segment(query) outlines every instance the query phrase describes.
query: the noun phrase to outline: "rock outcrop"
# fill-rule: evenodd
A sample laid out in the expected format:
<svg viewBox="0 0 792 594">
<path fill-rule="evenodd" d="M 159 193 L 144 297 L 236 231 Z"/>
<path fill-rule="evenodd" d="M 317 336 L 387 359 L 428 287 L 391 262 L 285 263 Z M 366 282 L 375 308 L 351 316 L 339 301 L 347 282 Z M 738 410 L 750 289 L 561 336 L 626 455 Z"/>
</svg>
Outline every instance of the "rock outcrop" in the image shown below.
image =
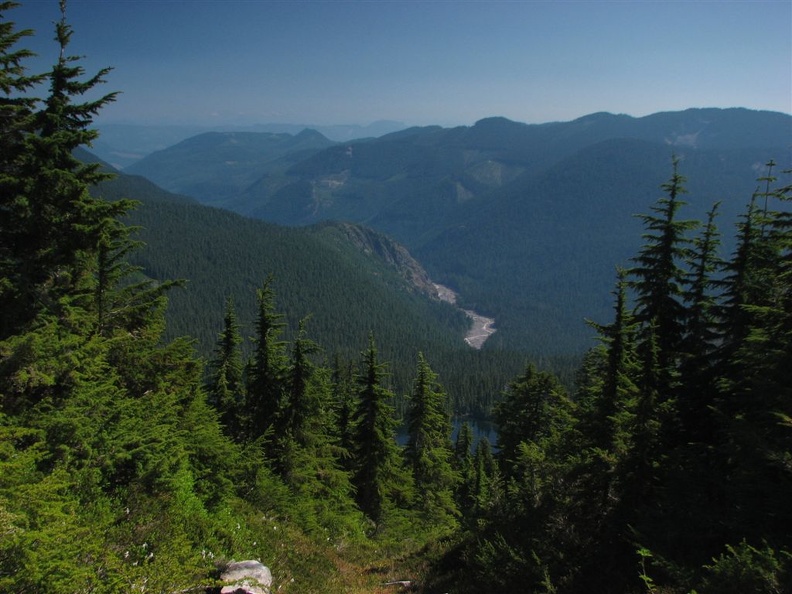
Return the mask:
<svg viewBox="0 0 792 594">
<path fill-rule="evenodd" d="M 228 584 L 221 589 L 221 594 L 270 594 L 270 588 L 272 584 L 272 576 L 269 568 L 258 561 L 252 560 L 236 562 L 230 563 L 220 577 L 222 581 Z"/>
<path fill-rule="evenodd" d="M 384 234 L 363 226 L 346 222 L 336 223 L 325 223 L 334 226 L 340 230 L 348 239 L 355 246 L 362 252 L 373 256 L 392 268 L 413 287 L 418 291 L 432 297 L 438 297 L 435 288 L 428 274 L 417 260 L 416 261 L 405 247 Z"/>
</svg>

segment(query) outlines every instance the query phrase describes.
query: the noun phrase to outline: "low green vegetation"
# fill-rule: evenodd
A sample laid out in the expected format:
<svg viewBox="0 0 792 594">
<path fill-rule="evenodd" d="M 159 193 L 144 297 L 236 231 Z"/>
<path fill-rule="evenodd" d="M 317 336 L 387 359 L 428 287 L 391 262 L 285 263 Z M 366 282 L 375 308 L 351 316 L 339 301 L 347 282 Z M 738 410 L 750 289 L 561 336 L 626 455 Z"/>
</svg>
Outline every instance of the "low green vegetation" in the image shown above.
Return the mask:
<svg viewBox="0 0 792 594">
<path fill-rule="evenodd" d="M 0 373 L 0 591 L 56 594 L 211 591 L 227 561 L 258 558 L 271 568 L 277 592 L 385 592 L 385 582 L 406 580 L 415 592 L 658 593 L 788 592 L 792 587 L 792 292 L 792 217 L 783 204 L 792 198 L 792 186 L 778 184 L 772 163 L 736 229 L 735 249 L 728 260 L 718 258 L 717 206 L 703 225 L 680 218 L 686 185 L 675 161 L 662 198 L 642 217 L 644 243 L 627 269 L 618 271 L 612 322 L 592 322 L 601 344 L 588 352 L 572 386 L 531 362 L 512 376 L 492 414 L 498 425 L 497 449 L 463 425 L 452 440 L 453 397 L 431 356 L 416 349 L 404 398 L 396 399 L 377 333 L 369 333 L 358 352 L 325 351 L 311 332 L 320 315 L 291 321 L 279 308 L 275 277 L 264 277 L 249 288 L 255 309 L 248 324 L 239 319 L 236 294 L 220 293 L 215 334 L 205 361 L 189 339 L 169 337 L 165 306 L 180 284 L 135 266 L 139 246 L 126 222 L 135 204 L 89 192 L 107 177 L 97 165 L 78 160 L 73 151 L 93 140 L 92 116 L 115 95 L 84 102 L 84 93 L 96 91 L 107 71 L 88 78 L 68 49 L 72 31 L 65 17 L 55 25 L 62 54 L 48 74 L 29 75 L 24 64 L 30 53 L 16 48 L 31 32 L 17 30 L 5 17 L 15 3 L 0 2 Z M 397 415 L 405 420 L 405 445 L 396 443 Z M 46 84 L 46 97 L 34 96 Z"/>
</svg>

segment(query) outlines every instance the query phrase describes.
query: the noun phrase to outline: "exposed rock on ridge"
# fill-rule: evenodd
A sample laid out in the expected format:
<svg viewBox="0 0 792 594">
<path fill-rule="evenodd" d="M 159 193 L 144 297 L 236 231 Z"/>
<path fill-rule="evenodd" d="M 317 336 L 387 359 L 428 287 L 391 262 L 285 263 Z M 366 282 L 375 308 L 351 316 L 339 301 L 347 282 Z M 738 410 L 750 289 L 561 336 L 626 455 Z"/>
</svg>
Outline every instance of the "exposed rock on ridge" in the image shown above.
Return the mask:
<svg viewBox="0 0 792 594">
<path fill-rule="evenodd" d="M 371 254 L 393 268 L 418 291 L 437 299 L 437 291 L 434 284 L 427 273 L 418 261 L 414 259 L 405 247 L 383 234 L 359 225 L 348 223 L 336 223 L 335 225 L 342 231 L 352 244 L 365 253 Z"/>
</svg>

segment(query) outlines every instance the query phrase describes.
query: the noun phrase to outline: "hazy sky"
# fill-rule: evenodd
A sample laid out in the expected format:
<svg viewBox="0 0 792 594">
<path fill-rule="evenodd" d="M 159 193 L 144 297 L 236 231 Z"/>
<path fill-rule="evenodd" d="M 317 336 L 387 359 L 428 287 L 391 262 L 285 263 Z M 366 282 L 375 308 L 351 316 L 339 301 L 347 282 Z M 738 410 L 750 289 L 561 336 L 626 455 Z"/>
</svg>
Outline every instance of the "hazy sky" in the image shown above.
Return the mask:
<svg viewBox="0 0 792 594">
<path fill-rule="evenodd" d="M 590 1 L 326 0 L 322 1 L 220 0 L 69 0 L 68 17 L 75 31 L 70 53 L 87 56 L 83 63 L 90 72 L 104 66 L 115 67 L 104 90 L 122 90 L 117 102 L 103 111 L 101 122 L 247 123 L 366 124 L 381 118 L 412 124 L 471 124 L 484 117 L 499 116 L 530 123 L 573 119 L 597 111 L 640 115 L 690 107 L 743 107 L 792 113 L 792 1 Z M 36 39 L 25 42 L 49 64 L 58 56 L 52 38 L 52 24 L 59 16 L 57 0 L 21 0 L 22 7 L 8 11 L 3 17 L 37 31 Z"/>
</svg>

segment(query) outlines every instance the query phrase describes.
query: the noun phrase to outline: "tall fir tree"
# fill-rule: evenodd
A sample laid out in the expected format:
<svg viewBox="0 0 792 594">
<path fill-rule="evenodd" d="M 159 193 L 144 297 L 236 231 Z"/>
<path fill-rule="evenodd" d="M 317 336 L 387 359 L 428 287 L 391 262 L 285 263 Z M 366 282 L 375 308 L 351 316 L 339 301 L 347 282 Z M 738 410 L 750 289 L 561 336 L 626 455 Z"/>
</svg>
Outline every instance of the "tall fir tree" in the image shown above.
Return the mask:
<svg viewBox="0 0 792 594">
<path fill-rule="evenodd" d="M 22 190 L 26 182 L 22 169 L 30 147 L 28 137 L 35 132 L 36 110 L 40 103 L 39 98 L 29 95 L 31 91 L 47 78 L 45 74 L 29 74 L 25 63 L 35 55 L 31 50 L 17 48 L 19 43 L 34 33 L 30 29 L 17 31 L 13 21 L 7 20 L 6 13 L 20 5 L 5 1 L 0 4 L 0 177 L 0 340 L 12 333 L 21 326 L 20 314 L 24 307 L 24 288 L 19 285 L 18 268 L 25 257 L 25 228 L 30 212 L 30 198 Z"/>
<path fill-rule="evenodd" d="M 244 400 L 243 368 L 240 347 L 242 340 L 240 333 L 240 327 L 232 299 L 228 297 L 226 301 L 223 329 L 219 335 L 216 344 L 214 357 L 210 363 L 210 375 L 207 389 L 209 401 L 218 412 L 227 434 L 237 440 L 241 439 L 243 431 L 242 407 Z"/>
<path fill-rule="evenodd" d="M 782 494 L 792 492 L 792 476 L 788 464 L 792 433 L 784 420 L 792 417 L 792 301 L 790 290 L 792 274 L 792 217 L 784 204 L 792 199 L 792 185 L 768 192 L 768 204 L 760 211 L 755 200 L 741 225 L 740 242 L 729 268 L 731 275 L 726 279 L 727 325 L 722 354 L 723 362 L 718 383 L 717 420 L 722 439 L 720 455 L 729 462 L 726 468 L 727 501 L 741 512 L 732 514 L 729 523 L 732 531 L 754 542 L 768 534 L 776 534 L 772 543 L 774 547 L 792 547 L 789 539 L 776 536 L 792 531 L 792 516 Z M 762 510 L 747 502 L 763 500 Z M 778 201 L 778 210 L 772 207 Z"/>
<path fill-rule="evenodd" d="M 708 442 L 712 437 L 711 409 L 715 396 L 713 377 L 715 366 L 715 352 L 720 341 L 717 292 L 718 277 L 725 265 L 718 255 L 720 236 L 715 221 L 720 203 L 716 203 L 709 212 L 702 235 L 694 239 L 689 258 L 689 284 L 684 296 L 688 311 L 687 324 L 683 341 L 680 346 L 681 356 L 679 368 L 684 390 L 679 399 L 680 442 Z"/>
<path fill-rule="evenodd" d="M 538 370 L 534 364 L 529 363 L 522 374 L 510 383 L 502 399 L 494 408 L 494 417 L 498 425 L 498 439 L 499 459 L 508 479 L 512 468 L 510 463 L 517 458 L 520 443 L 525 442 L 538 443 L 553 431 L 553 426 L 557 419 L 556 414 L 562 408 L 561 404 L 568 400 L 565 389 L 552 373 Z"/>
<path fill-rule="evenodd" d="M 721 361 L 727 360 L 749 334 L 752 321 L 750 306 L 764 304 L 768 294 L 766 288 L 773 285 L 776 279 L 772 277 L 773 250 L 772 243 L 767 241 L 767 217 L 763 212 L 758 203 L 760 199 L 768 200 L 769 196 L 764 195 L 757 190 L 752 197 L 737 225 L 737 244 L 731 259 L 724 265 L 725 277 L 717 284 L 723 294 L 719 313 L 722 323 L 719 352 Z M 766 179 L 771 177 L 769 170 Z M 768 170 L 772 167 L 768 162 Z"/>
<path fill-rule="evenodd" d="M 461 513 L 463 520 L 467 519 L 474 510 L 475 502 L 474 498 L 475 474 L 473 455 L 473 433 L 469 423 L 463 422 L 459 428 L 454 446 L 453 466 L 459 477 L 455 494 L 457 506 Z"/>
<path fill-rule="evenodd" d="M 354 366 L 352 362 L 345 362 L 336 354 L 333 363 L 331 379 L 333 408 L 335 422 L 333 426 L 339 450 L 339 458 L 344 469 L 350 471 L 354 470 L 354 436 L 355 432 L 354 423 L 356 396 L 354 383 L 355 377 Z"/>
<path fill-rule="evenodd" d="M 624 451 L 624 429 L 619 422 L 620 414 L 636 394 L 637 362 L 636 345 L 638 326 L 628 305 L 626 270 L 617 269 L 617 286 L 615 291 L 614 320 L 610 325 L 592 324 L 598 331 L 606 351 L 606 365 L 602 372 L 602 380 L 599 386 L 599 393 L 592 408 L 588 421 L 591 425 L 587 432 L 593 439 L 590 445 L 607 458 L 612 454 L 621 455 Z"/>
<path fill-rule="evenodd" d="M 451 425 L 446 395 L 423 354 L 419 353 L 415 379 L 408 403 L 407 418 L 408 439 L 404 452 L 407 464 L 412 473 L 416 490 L 416 504 L 428 523 L 449 527 L 453 526 L 458 512 L 453 495 L 458 478 L 452 467 Z"/>
<path fill-rule="evenodd" d="M 100 83 L 106 69 L 83 83 L 81 66 L 66 53 L 71 34 L 62 1 L 62 17 L 55 27 L 61 55 L 49 76 L 49 95 L 40 104 L 32 100 L 16 111 L 3 109 L 4 143 L 0 168 L 2 179 L 2 335 L 0 339 L 0 519 L 4 536 L 0 543 L 0 590 L 70 594 L 75 591 L 102 592 L 150 588 L 161 591 L 180 590 L 203 572 L 193 537 L 204 529 L 209 507 L 230 495 L 230 482 L 221 474 L 235 456 L 204 400 L 200 382 L 201 366 L 186 341 L 161 344 L 163 294 L 157 288 L 133 282 L 122 257 L 134 246 L 127 228 L 114 218 L 128 210 L 128 202 L 109 203 L 89 193 L 89 186 L 105 177 L 95 167 L 82 165 L 71 153 L 96 136 L 90 127 L 94 113 L 112 98 L 112 94 L 87 104 L 74 101 Z M 136 539 L 156 543 L 156 555 L 147 559 L 134 553 Z M 3 88 L 13 75 L 17 62 L 3 59 Z M 0 35 L 6 43 L 10 30 L 3 19 Z M 24 119 L 13 122 L 4 118 L 12 113 Z M 129 561 L 122 551 L 133 551 Z M 25 111 L 41 104 L 31 115 Z"/>
<path fill-rule="evenodd" d="M 286 344 L 281 339 L 284 327 L 283 316 L 275 311 L 275 294 L 272 286 L 273 280 L 270 276 L 257 291 L 257 308 L 256 331 L 254 339 L 254 356 L 248 366 L 245 408 L 246 434 L 249 440 L 259 439 L 277 422 L 284 401 L 285 379 L 287 365 Z"/>
<path fill-rule="evenodd" d="M 399 449 L 395 440 L 396 426 L 393 408 L 389 401 L 393 399 L 393 394 L 383 386 L 385 371 L 384 365 L 379 362 L 374 337 L 370 335 L 368 348 L 363 354 L 358 380 L 358 405 L 355 417 L 355 473 L 353 483 L 356 489 L 356 499 L 362 512 L 377 525 L 384 519 L 388 511 L 398 506 L 405 506 L 409 503 L 412 485 L 402 464 Z"/>
<path fill-rule="evenodd" d="M 674 381 L 675 357 L 683 337 L 686 323 L 686 311 L 683 303 L 684 289 L 687 278 L 683 265 L 687 258 L 689 241 L 686 234 L 697 226 L 697 221 L 678 219 L 678 211 L 685 204 L 680 197 L 687 192 L 684 185 L 686 180 L 679 172 L 679 160 L 675 156 L 672 162 L 673 171 L 670 180 L 661 186 L 666 194 L 651 209 L 654 214 L 639 215 L 646 230 L 643 236 L 645 243 L 633 260 L 636 264 L 628 271 L 635 296 L 636 305 L 635 318 L 646 333 L 652 327 L 656 344 L 659 370 L 658 385 L 661 400 L 673 399 L 672 389 Z M 643 342 L 648 342 L 645 335 Z"/>
<path fill-rule="evenodd" d="M 319 346 L 307 337 L 305 331 L 306 319 L 299 322 L 298 334 L 293 344 L 291 356 L 283 377 L 283 391 L 280 403 L 272 425 L 271 446 L 272 455 L 276 469 L 286 478 L 293 472 L 295 450 L 305 446 L 317 437 L 310 432 L 315 428 L 312 422 L 327 405 L 325 396 L 328 386 L 323 382 L 317 382 L 319 375 L 316 367 L 309 357 L 319 351 Z M 326 429 L 322 429 L 322 434 L 329 434 Z"/>
<path fill-rule="evenodd" d="M 14 289 L 4 292 L 3 314 L 13 320 L 8 330 L 21 328 L 42 311 L 57 312 L 59 299 L 79 289 L 85 291 L 92 282 L 99 236 L 107 230 L 108 221 L 125 213 L 131 205 L 125 201 L 112 203 L 90 196 L 89 187 L 108 177 L 96 164 L 84 165 L 72 153 L 77 147 L 90 145 L 98 133 L 90 127 L 93 117 L 104 106 L 116 99 L 116 93 L 109 93 L 94 101 L 74 102 L 103 82 L 110 69 L 104 69 L 83 81 L 84 69 L 79 64 L 79 58 L 67 53 L 73 30 L 66 20 L 66 3 L 61 1 L 61 18 L 56 24 L 56 40 L 61 50 L 57 62 L 47 77 L 49 92 L 41 108 L 34 113 L 31 132 L 23 135 L 12 155 L 11 166 L 14 172 L 11 190 L 12 201 L 5 215 L 8 219 L 3 241 L 3 260 L 8 269 L 2 270 Z"/>
</svg>

